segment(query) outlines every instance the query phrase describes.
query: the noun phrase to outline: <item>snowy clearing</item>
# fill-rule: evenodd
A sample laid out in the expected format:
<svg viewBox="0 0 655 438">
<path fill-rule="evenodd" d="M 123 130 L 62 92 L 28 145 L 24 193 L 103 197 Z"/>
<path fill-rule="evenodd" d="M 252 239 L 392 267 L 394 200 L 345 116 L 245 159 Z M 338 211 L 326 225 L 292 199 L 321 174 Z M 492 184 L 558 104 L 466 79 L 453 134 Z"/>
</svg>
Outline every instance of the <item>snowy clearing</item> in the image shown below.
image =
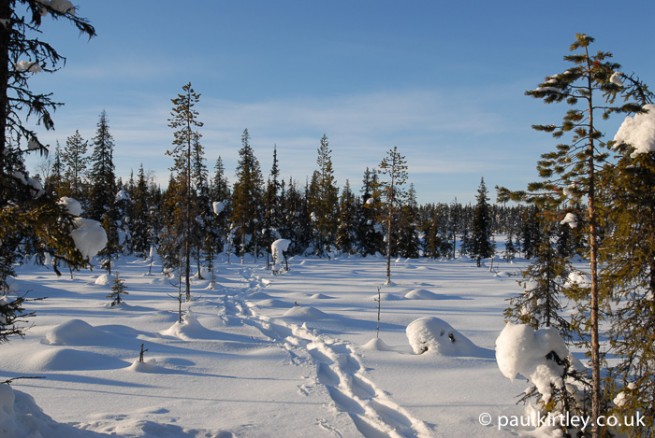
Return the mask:
<svg viewBox="0 0 655 438">
<path fill-rule="evenodd" d="M 49 297 L 28 306 L 37 313 L 24 339 L 17 338 L 1 347 L 0 368 L 4 377 L 34 376 L 42 379 L 18 379 L 11 384 L 15 394 L 0 392 L 0 429 L 23 436 L 72 437 L 120 436 L 125 437 L 261 437 L 280 436 L 351 437 L 512 436 L 518 431 L 480 423 L 481 414 L 494 418 L 524 413 L 515 398 L 526 386 L 525 381 L 510 382 L 499 370 L 494 355 L 495 341 L 504 326 L 502 314 L 507 298 L 521 290 L 516 283 L 522 263 L 498 265 L 505 275 L 497 275 L 471 261 L 396 260 L 392 268 L 393 286 L 383 286 L 386 265 L 383 258 L 342 257 L 334 260 L 295 257 L 289 260 L 290 271 L 274 276 L 262 260 L 230 263 L 221 258 L 217 266 L 218 286 L 211 291 L 208 280 L 193 279 L 191 310 L 178 322 L 177 288 L 155 268 L 148 276 L 149 263 L 133 258 L 120 259 L 116 268 L 129 291 L 124 303 L 113 308 L 108 306 L 111 284 L 100 270 L 77 272 L 74 279 L 59 277 L 43 266 L 22 266 L 12 290 L 29 292 L 29 297 Z M 410 342 L 426 337 L 430 346 L 424 354 L 416 354 Z M 382 286 L 380 338 L 376 340 L 378 286 Z M 443 329 L 448 333 L 436 340 L 434 331 Z M 137 361 L 143 343 L 144 362 Z"/>
</svg>

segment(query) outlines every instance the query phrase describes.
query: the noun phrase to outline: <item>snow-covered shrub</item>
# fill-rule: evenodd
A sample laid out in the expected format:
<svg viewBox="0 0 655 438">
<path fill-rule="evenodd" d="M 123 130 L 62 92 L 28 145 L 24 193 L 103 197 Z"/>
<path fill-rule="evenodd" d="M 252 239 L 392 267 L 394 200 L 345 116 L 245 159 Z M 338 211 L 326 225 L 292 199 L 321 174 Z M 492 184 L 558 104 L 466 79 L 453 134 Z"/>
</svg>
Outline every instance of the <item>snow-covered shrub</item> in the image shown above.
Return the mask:
<svg viewBox="0 0 655 438">
<path fill-rule="evenodd" d="M 273 271 L 277 272 L 281 269 L 278 265 L 284 261 L 285 263 L 285 269 L 288 270 L 288 266 L 285 262 L 287 261 L 285 253 L 288 249 L 291 243 L 291 241 L 287 239 L 276 239 L 271 245 L 271 251 L 273 258 Z"/>
<path fill-rule="evenodd" d="M 411 322 L 406 329 L 406 335 L 414 353 L 421 354 L 428 352 L 434 353 L 446 356 L 475 356 L 479 354 L 481 349 L 474 344 L 467 338 L 447 323 L 447 322 L 435 317 L 423 317 Z"/>
<path fill-rule="evenodd" d="M 529 416 L 539 411 L 541 416 L 583 415 L 582 392 L 584 366 L 572 356 L 559 332 L 553 327 L 536 329 L 526 324 L 517 324 L 507 323 L 496 340 L 496 360 L 502 374 L 510 380 L 520 377 L 525 378 L 533 385 L 524 391 L 521 400 L 525 402 L 530 398 L 536 398 L 536 404 L 526 406 L 526 412 Z M 562 430 L 567 434 L 571 430 Z"/>
</svg>

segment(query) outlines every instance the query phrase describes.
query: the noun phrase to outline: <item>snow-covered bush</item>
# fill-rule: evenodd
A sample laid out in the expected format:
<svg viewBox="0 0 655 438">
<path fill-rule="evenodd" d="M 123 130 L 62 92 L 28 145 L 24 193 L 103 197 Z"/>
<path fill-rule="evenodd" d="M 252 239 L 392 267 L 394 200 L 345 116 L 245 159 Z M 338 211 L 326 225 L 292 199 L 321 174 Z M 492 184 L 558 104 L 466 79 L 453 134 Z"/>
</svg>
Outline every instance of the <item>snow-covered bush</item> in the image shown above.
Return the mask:
<svg viewBox="0 0 655 438">
<path fill-rule="evenodd" d="M 288 266 L 286 263 L 287 259 L 285 253 L 288 249 L 291 243 L 291 241 L 287 239 L 276 239 L 271 245 L 271 251 L 273 258 L 273 271 L 276 272 L 281 269 L 278 265 L 285 261 L 285 269 L 288 270 Z"/>
<path fill-rule="evenodd" d="M 428 352 L 434 353 L 446 356 L 475 356 L 479 355 L 481 349 L 446 322 L 436 317 L 423 317 L 411 322 L 406 329 L 406 335 L 414 353 L 421 354 Z"/>
<path fill-rule="evenodd" d="M 526 378 L 532 386 L 525 390 L 521 400 L 525 402 L 530 398 L 536 398 L 536 404 L 526 406 L 526 414 L 531 415 L 538 411 L 541 416 L 583 415 L 582 392 L 584 366 L 572 356 L 559 332 L 553 327 L 535 329 L 529 325 L 507 323 L 496 340 L 496 360 L 502 374 L 510 380 L 520 377 Z M 569 429 L 562 432 L 570 433 Z"/>
</svg>

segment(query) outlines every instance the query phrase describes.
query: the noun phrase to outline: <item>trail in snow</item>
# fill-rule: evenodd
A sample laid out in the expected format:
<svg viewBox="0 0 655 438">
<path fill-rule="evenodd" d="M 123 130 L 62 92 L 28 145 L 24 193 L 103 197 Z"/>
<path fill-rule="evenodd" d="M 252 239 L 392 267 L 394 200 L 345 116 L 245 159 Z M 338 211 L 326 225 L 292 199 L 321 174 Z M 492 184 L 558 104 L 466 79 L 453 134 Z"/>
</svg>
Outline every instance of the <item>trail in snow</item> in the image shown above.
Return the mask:
<svg viewBox="0 0 655 438">
<path fill-rule="evenodd" d="M 421 420 L 413 417 L 411 413 L 394 402 L 389 395 L 368 378 L 359 356 L 348 343 L 320 334 L 304 325 L 298 325 L 257 314 L 255 306 L 249 306 L 246 300 L 248 293 L 253 293 L 268 285 L 269 281 L 263 281 L 246 268 L 240 272 L 248 286 L 240 291 L 233 289 L 234 295 L 225 295 L 223 318 L 234 323 L 236 318 L 242 323 L 253 327 L 278 344 L 289 353 L 292 363 L 297 365 L 312 364 L 316 367 L 317 383 L 325 387 L 337 410 L 349 415 L 362 435 L 369 438 L 388 437 L 396 438 L 433 436 L 434 432 Z M 333 432 L 337 436 L 341 436 L 337 429 L 329 425 L 326 419 L 317 420 L 320 427 Z M 306 385 L 299 385 L 299 394 L 308 395 L 311 389 Z"/>
</svg>

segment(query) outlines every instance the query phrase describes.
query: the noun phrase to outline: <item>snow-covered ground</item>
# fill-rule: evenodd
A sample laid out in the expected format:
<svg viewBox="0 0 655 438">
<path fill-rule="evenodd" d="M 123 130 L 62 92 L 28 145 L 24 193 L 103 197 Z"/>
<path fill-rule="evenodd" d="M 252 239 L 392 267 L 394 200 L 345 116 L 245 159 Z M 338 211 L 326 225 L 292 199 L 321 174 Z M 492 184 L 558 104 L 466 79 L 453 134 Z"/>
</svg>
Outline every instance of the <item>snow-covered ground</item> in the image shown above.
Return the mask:
<svg viewBox="0 0 655 438">
<path fill-rule="evenodd" d="M 212 291 L 207 280 L 194 279 L 190 309 L 181 325 L 178 321 L 177 287 L 154 266 L 150 276 L 146 261 L 124 258 L 116 266 L 128 290 L 124 305 L 109 307 L 112 282 L 96 269 L 58 278 L 47 267 L 22 266 L 12 289 L 48 299 L 29 303 L 29 309 L 37 312 L 25 337 L 0 346 L 0 379 L 31 375 L 43 379 L 19 379 L 0 388 L 0 433 L 39 437 L 93 437 L 109 435 L 127 437 L 346 437 L 515 436 L 516 428 L 498 427 L 498 418 L 524 413 L 516 398 L 528 385 L 523 381 L 510 382 L 499 370 L 494 353 L 495 341 L 504 326 L 502 313 L 508 297 L 520 291 L 516 281 L 524 263 L 509 264 L 496 261 L 494 272 L 471 261 L 396 260 L 392 268 L 392 285 L 385 285 L 385 260 L 381 258 L 341 257 L 334 260 L 296 257 L 289 260 L 290 271 L 273 275 L 263 260 L 239 262 L 232 256 L 232 264 L 221 258 L 216 268 L 218 283 Z M 380 290 L 381 320 L 377 340 L 378 286 Z M 137 362 L 142 343 L 146 350 L 143 363 Z"/>
</svg>

